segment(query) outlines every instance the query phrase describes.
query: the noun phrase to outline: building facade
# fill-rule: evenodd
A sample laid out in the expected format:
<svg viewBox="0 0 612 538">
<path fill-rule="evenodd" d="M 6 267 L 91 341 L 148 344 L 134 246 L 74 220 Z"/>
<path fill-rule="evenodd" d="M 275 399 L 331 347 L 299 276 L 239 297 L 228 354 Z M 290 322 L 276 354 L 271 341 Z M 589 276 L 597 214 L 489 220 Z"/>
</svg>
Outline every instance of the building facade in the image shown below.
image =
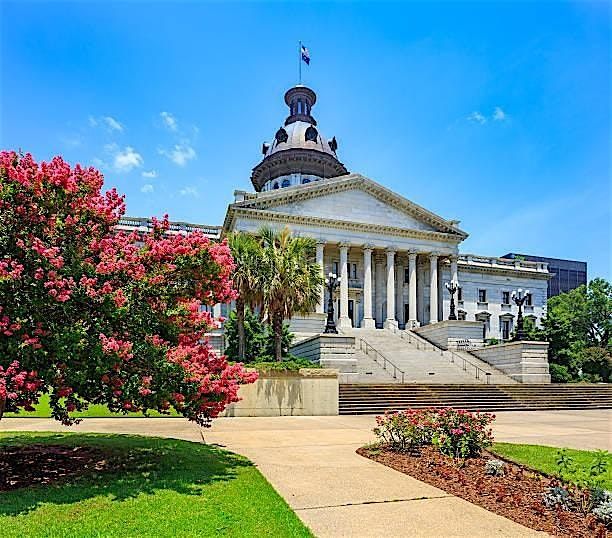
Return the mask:
<svg viewBox="0 0 612 538">
<path fill-rule="evenodd" d="M 484 338 L 509 339 L 517 314 L 517 307 L 511 303 L 511 292 L 520 288 L 531 292 L 524 313 L 537 321 L 545 311 L 549 273 L 546 262 L 480 256 L 460 253 L 460 244 L 468 236 L 454 221 L 445 219 L 393 192 L 374 180 L 349 171 L 337 157 L 338 143 L 335 137 L 330 140 L 323 137 L 312 114 L 316 99 L 315 92 L 304 86 L 297 86 L 286 91 L 285 102 L 289 108 L 289 115 L 275 134 L 273 141 L 262 144 L 263 159 L 253 169 L 251 177 L 254 192 L 235 191 L 235 202 L 229 205 L 222 228 L 222 234 L 237 231 L 255 233 L 264 225 L 279 229 L 289 227 L 294 234 L 312 237 L 317 241 L 316 258 L 323 274 L 334 273 L 341 277 L 335 315 L 340 329 L 393 327 L 403 329 L 436 322 L 449 317 L 450 297 L 444 284 L 452 280 L 459 283 L 457 310 L 459 319 L 482 321 Z M 302 326 L 302 331 L 321 332 L 324 324 L 326 299 L 322 290 L 317 309 Z M 208 226 L 212 233 L 217 227 Z"/>
<path fill-rule="evenodd" d="M 549 298 L 572 290 L 582 285 L 587 285 L 587 262 L 528 255 L 513 253 L 508 253 L 502 257 L 504 258 L 547 263 L 551 277 L 548 282 L 547 298 Z"/>
</svg>

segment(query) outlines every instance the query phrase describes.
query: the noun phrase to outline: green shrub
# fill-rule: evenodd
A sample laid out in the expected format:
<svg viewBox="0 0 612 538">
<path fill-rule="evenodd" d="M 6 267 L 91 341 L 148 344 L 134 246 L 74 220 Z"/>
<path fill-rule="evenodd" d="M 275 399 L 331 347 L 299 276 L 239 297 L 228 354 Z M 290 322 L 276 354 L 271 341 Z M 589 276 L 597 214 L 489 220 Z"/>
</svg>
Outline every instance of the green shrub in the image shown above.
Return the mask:
<svg viewBox="0 0 612 538">
<path fill-rule="evenodd" d="M 549 366 L 549 370 L 551 377 L 551 381 L 554 383 L 570 383 L 573 379 L 568 367 L 560 364 L 550 363 Z"/>
<path fill-rule="evenodd" d="M 464 458 L 477 456 L 483 449 L 492 443 L 492 432 L 490 426 L 495 416 L 488 413 L 472 413 L 465 410 L 458 410 L 451 408 L 436 408 L 432 407 L 424 409 L 411 409 L 395 413 L 387 413 L 383 416 L 376 417 L 377 426 L 373 431 L 381 443 L 391 449 L 403 451 L 419 445 L 432 444 L 443 454 L 457 458 Z"/>
<path fill-rule="evenodd" d="M 244 324 L 245 326 L 245 364 L 273 361 L 274 355 L 274 339 L 273 332 L 269 325 L 260 320 L 259 316 L 248 308 L 246 308 Z M 229 360 L 236 361 L 238 356 L 238 336 L 236 316 L 235 311 L 232 311 L 225 323 L 224 328 L 227 345 L 225 353 Z M 289 356 L 289 350 L 293 339 L 293 335 L 289 330 L 289 324 L 283 324 L 282 349 L 283 357 Z"/>
<path fill-rule="evenodd" d="M 314 363 L 307 359 L 301 358 L 290 355 L 282 361 L 276 361 L 272 360 L 268 361 L 257 362 L 247 365 L 250 367 L 255 368 L 261 371 L 266 371 L 275 370 L 281 371 L 286 370 L 293 371 L 297 371 L 303 368 L 322 368 L 318 363 Z"/>
</svg>

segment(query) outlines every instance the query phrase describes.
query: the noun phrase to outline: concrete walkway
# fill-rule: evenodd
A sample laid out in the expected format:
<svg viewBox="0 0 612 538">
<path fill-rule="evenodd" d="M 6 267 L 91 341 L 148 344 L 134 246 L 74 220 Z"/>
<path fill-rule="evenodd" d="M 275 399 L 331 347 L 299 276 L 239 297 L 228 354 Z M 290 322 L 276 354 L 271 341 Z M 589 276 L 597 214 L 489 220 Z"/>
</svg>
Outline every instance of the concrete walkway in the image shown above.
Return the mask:
<svg viewBox="0 0 612 538">
<path fill-rule="evenodd" d="M 358 447 L 372 440 L 373 416 L 337 416 L 322 417 L 226 418 L 216 420 L 212 428 L 201 432 L 198 427 L 181 419 L 87 419 L 70 430 L 98 432 L 133 433 L 171 437 L 195 441 L 220 444 L 251 459 L 276 489 L 318 537 L 356 536 L 361 537 L 395 537 L 500 536 L 511 537 L 539 535 L 533 531 L 396 471 L 361 457 L 354 452 Z M 569 412 L 520 412 L 500 413 L 497 420 L 496 437 L 499 441 L 524 442 L 581 448 L 602 448 L 610 450 L 611 413 L 607 411 L 573 411 Z M 50 419 L 5 419 L 0 422 L 0 430 L 68 430 Z"/>
</svg>

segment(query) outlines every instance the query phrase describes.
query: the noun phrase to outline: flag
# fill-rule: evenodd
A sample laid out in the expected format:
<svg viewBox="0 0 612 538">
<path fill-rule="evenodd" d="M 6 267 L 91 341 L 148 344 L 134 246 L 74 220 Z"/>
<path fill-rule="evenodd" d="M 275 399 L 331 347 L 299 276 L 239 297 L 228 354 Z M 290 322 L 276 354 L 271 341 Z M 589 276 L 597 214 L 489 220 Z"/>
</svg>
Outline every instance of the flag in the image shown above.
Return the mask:
<svg viewBox="0 0 612 538">
<path fill-rule="evenodd" d="M 310 62 L 310 57 L 308 49 L 305 46 L 301 45 L 301 58 L 308 66 Z"/>
</svg>

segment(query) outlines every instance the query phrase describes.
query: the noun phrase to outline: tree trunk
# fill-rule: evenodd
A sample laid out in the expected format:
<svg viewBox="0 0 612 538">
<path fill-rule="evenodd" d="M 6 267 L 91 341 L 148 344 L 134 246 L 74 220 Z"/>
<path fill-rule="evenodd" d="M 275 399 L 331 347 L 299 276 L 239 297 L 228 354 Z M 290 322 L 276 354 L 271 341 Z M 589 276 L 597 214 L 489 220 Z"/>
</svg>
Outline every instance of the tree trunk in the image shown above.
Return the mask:
<svg viewBox="0 0 612 538">
<path fill-rule="evenodd" d="M 6 404 L 6 399 L 4 398 L 5 399 L 0 399 L 0 420 L 2 419 Z"/>
<path fill-rule="evenodd" d="M 279 313 L 275 313 L 273 316 L 273 329 L 274 333 L 275 353 L 275 360 L 279 362 L 282 361 L 282 338 L 283 320 L 283 316 Z"/>
<path fill-rule="evenodd" d="M 238 297 L 236 300 L 236 318 L 237 322 L 238 344 L 238 359 L 241 363 L 245 361 L 246 351 L 246 347 L 245 326 L 244 322 L 245 316 L 245 306 L 243 298 Z"/>
</svg>

